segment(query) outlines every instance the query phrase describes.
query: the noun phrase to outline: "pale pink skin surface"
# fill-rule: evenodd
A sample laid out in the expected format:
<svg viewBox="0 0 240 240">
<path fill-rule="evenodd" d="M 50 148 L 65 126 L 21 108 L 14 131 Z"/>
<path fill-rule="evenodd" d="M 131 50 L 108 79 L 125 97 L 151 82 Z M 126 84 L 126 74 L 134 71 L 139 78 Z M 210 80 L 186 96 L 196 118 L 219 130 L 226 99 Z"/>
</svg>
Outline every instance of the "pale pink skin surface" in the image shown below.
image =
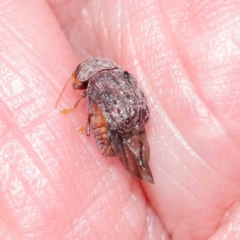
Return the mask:
<svg viewBox="0 0 240 240">
<path fill-rule="evenodd" d="M 0 239 L 172 239 L 176 240 L 229 239 L 239 239 L 240 233 L 240 77 L 240 0 L 211 0 L 191 1 L 187 0 L 105 1 L 53 1 L 3 1 L 0 5 L 0 75 L 0 213 Z M 71 114 L 64 116 L 53 108 L 66 81 L 79 62 L 91 56 L 103 56 L 114 60 L 124 68 L 135 75 L 149 102 L 151 117 L 146 129 L 151 150 L 151 167 L 155 181 L 155 185 L 139 181 L 130 176 L 116 158 L 104 158 L 93 139 L 77 133 L 75 128 L 85 124 L 87 114 L 85 101 Z M 77 99 L 81 92 L 69 88 L 65 92 L 60 105 L 67 107 Z"/>
</svg>

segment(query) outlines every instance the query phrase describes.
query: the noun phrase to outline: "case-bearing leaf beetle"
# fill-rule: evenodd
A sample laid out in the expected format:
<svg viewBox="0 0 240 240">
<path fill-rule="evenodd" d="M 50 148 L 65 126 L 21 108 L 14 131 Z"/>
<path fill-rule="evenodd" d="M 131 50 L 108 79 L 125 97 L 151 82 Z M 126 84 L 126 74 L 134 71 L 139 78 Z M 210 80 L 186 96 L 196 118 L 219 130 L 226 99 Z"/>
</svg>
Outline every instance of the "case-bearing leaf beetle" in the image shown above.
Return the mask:
<svg viewBox="0 0 240 240">
<path fill-rule="evenodd" d="M 97 58 L 91 58 L 86 60 L 77 66 L 70 79 L 72 83 L 73 88 L 77 90 L 83 90 L 80 98 L 71 109 L 63 109 L 61 112 L 65 114 L 75 109 L 82 98 L 87 98 L 87 106 L 89 113 L 85 130 L 87 136 L 90 136 L 90 126 L 91 126 L 97 145 L 101 150 L 104 156 L 118 156 L 122 163 L 129 173 L 139 179 L 144 179 L 154 184 L 153 176 L 148 164 L 150 157 L 150 151 L 145 130 L 145 125 L 150 117 L 147 101 L 142 91 L 138 88 L 136 80 L 131 74 L 124 70 L 114 62 L 104 58 L 99 57 Z M 56 104 L 57 107 L 61 94 Z"/>
</svg>

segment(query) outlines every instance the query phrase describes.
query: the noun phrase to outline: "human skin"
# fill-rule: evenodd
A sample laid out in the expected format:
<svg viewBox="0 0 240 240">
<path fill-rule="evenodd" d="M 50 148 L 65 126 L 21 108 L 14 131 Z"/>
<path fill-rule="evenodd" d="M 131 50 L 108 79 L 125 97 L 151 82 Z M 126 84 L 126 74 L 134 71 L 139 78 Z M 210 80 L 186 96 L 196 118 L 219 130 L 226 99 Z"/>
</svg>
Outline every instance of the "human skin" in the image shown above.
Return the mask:
<svg viewBox="0 0 240 240">
<path fill-rule="evenodd" d="M 166 240 L 239 239 L 240 209 L 239 205 L 240 193 L 240 66 L 240 2 L 236 0 L 189 1 L 185 0 L 109 1 L 3 1 L 0 5 L 0 110 L 0 239 L 159 239 Z M 103 56 L 113 60 L 137 77 L 138 83 L 148 99 L 151 116 L 146 128 L 151 151 L 150 165 L 156 185 L 135 179 L 129 175 L 117 158 L 107 158 L 103 156 L 92 138 L 76 132 L 77 127 L 84 125 L 87 117 L 86 102 L 82 101 L 74 112 L 64 116 L 53 108 L 64 85 L 79 62 L 91 56 Z M 71 106 L 79 97 L 82 92 L 72 90 L 70 86 L 64 93 L 58 108 Z"/>
</svg>

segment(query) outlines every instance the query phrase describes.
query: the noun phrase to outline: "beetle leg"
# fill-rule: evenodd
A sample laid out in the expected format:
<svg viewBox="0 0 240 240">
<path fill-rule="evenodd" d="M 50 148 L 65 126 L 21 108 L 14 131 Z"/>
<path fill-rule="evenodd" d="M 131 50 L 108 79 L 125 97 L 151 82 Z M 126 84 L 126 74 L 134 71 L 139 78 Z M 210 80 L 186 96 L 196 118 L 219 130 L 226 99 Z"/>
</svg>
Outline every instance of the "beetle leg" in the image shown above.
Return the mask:
<svg viewBox="0 0 240 240">
<path fill-rule="evenodd" d="M 91 116 L 92 116 L 89 112 L 88 116 L 85 130 L 86 131 L 86 135 L 89 136 L 90 136 L 90 130 Z"/>
<path fill-rule="evenodd" d="M 65 108 L 61 110 L 61 114 L 65 114 L 64 115 L 71 112 L 75 109 L 76 109 L 78 105 L 82 99 L 83 97 L 84 99 L 87 95 L 87 93 L 85 90 L 81 95 L 80 99 L 78 99 L 78 100 L 74 105 L 72 108 Z"/>
<path fill-rule="evenodd" d="M 85 126 L 80 126 L 82 127 L 77 128 L 77 131 L 82 134 L 85 130 Z"/>
<path fill-rule="evenodd" d="M 86 123 L 86 125 L 84 126 L 79 127 L 77 130 L 79 133 L 83 133 L 85 130 L 86 136 L 90 136 L 90 127 L 91 119 L 91 115 L 89 112 L 88 117 Z"/>
</svg>

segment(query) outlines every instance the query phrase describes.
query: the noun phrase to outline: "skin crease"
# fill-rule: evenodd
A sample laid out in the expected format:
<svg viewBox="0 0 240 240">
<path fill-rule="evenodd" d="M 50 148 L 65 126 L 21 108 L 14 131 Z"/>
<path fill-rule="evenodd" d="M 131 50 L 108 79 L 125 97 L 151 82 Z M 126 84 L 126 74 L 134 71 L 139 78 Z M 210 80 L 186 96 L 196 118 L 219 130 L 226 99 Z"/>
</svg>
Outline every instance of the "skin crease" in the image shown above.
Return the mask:
<svg viewBox="0 0 240 240">
<path fill-rule="evenodd" d="M 0 5 L 0 63 L 0 107 L 1 111 L 0 120 L 0 239 L 159 239 L 166 240 L 239 239 L 240 209 L 240 174 L 240 90 L 239 77 L 240 52 L 239 47 L 240 3 L 236 0 L 191 1 L 187 0 L 113 1 L 39 1 L 3 1 Z M 77 133 L 75 128 L 85 124 L 87 113 L 84 100 L 73 113 L 63 116 L 53 107 L 68 78 L 79 62 L 91 56 L 102 56 L 110 58 L 137 77 L 139 86 L 143 89 L 149 102 L 151 117 L 146 129 L 151 150 L 150 166 L 155 180 L 155 185 L 139 181 L 131 177 L 116 158 L 106 158 L 102 156 L 93 139 Z M 71 107 L 81 94 L 70 87 L 64 93 L 59 107 Z"/>
</svg>

